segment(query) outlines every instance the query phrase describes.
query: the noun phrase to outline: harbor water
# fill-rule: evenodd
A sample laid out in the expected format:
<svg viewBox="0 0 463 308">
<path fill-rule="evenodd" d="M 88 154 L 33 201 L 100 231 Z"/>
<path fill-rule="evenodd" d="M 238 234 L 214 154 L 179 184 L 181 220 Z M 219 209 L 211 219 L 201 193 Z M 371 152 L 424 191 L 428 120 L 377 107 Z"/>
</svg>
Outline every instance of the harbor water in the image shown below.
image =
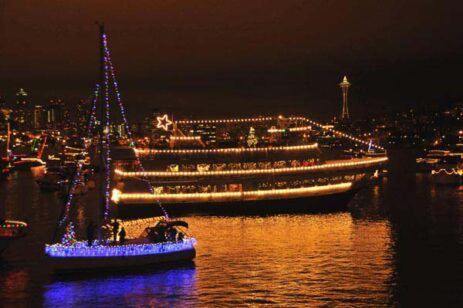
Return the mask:
<svg viewBox="0 0 463 308">
<path fill-rule="evenodd" d="M 64 277 L 54 276 L 46 265 L 43 249 L 44 243 L 51 241 L 61 208 L 61 201 L 58 193 L 41 193 L 31 172 L 13 172 L 6 181 L 0 182 L 0 216 L 27 221 L 30 226 L 28 236 L 15 242 L 0 258 L 0 305 L 16 307 L 84 307 L 88 306 L 181 307 L 257 306 L 263 304 L 293 307 L 303 306 L 352 307 L 416 306 L 459 307 L 463 306 L 463 187 L 433 185 L 428 175 L 415 173 L 414 153 L 408 149 L 391 153 L 388 176 L 357 194 L 349 205 L 349 210 L 344 212 L 246 216 L 191 216 L 186 218 L 190 226 L 189 232 L 198 239 L 197 256 L 193 264 L 162 269 L 148 268 L 130 272 L 95 273 L 90 276 L 75 275 Z M 95 217 L 97 210 L 90 193 L 81 197 L 72 212 L 76 223 L 81 229 L 87 217 Z M 286 201 L 289 208 L 292 202 Z"/>
</svg>

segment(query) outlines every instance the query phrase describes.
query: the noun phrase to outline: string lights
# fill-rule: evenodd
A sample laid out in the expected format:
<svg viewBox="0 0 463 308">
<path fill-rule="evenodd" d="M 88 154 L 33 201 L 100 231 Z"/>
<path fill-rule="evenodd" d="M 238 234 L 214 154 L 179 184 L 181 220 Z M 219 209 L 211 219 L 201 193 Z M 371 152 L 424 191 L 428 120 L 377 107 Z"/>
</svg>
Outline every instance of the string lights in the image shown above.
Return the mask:
<svg viewBox="0 0 463 308">
<path fill-rule="evenodd" d="M 76 171 L 72 180 L 67 200 L 64 208 L 64 212 L 62 217 L 58 225 L 63 225 L 69 218 L 69 214 L 75 192 L 80 181 L 81 174 L 83 167 L 83 163 L 79 162 L 77 166 Z M 94 93 L 93 98 L 90 117 L 89 116 L 89 121 L 87 127 L 87 139 L 84 144 L 84 149 L 81 149 L 82 153 L 87 152 L 89 147 L 91 143 L 92 133 L 96 120 L 96 107 L 99 95 L 100 88 L 99 84 L 96 84 Z"/>
<path fill-rule="evenodd" d="M 87 242 L 79 241 L 70 246 L 61 244 L 45 245 L 45 252 L 47 256 L 60 258 L 79 257 L 128 257 L 139 256 L 156 255 L 176 252 L 192 250 L 197 241 L 193 238 L 184 238 L 183 241 L 175 242 L 171 242 L 139 244 L 109 245 L 103 243 L 91 246 L 87 246 Z"/>
<path fill-rule="evenodd" d="M 166 171 L 146 171 L 140 172 L 134 171 L 123 171 L 119 169 L 115 169 L 115 174 L 119 175 L 119 176 L 128 178 L 133 177 L 187 177 L 210 176 L 250 175 L 254 175 L 292 173 L 323 171 L 340 168 L 363 167 L 380 164 L 385 162 L 389 159 L 386 157 L 381 157 L 379 158 L 362 158 L 323 164 L 322 165 L 291 167 L 278 168 L 262 169 L 240 170 L 207 171 L 180 171 L 176 172 Z"/>
<path fill-rule="evenodd" d="M 148 202 L 154 200 L 165 200 L 182 202 L 191 201 L 239 201 L 252 200 L 263 197 L 274 198 L 283 197 L 287 198 L 303 196 L 305 197 L 329 192 L 334 193 L 346 191 L 352 187 L 352 182 L 343 182 L 345 183 L 331 184 L 309 187 L 263 190 L 261 190 L 234 192 L 211 192 L 199 193 L 159 194 L 137 193 L 123 193 L 117 189 L 113 189 L 112 196 L 112 200 L 116 203 L 127 201 L 132 203 L 143 202 Z"/>
<path fill-rule="evenodd" d="M 308 131 L 311 130 L 311 126 L 303 126 L 299 127 L 281 128 L 271 128 L 267 130 L 267 132 L 272 133 L 282 133 L 287 131 L 292 132 Z"/>
<path fill-rule="evenodd" d="M 170 136 L 170 140 L 179 141 L 196 141 L 201 140 L 201 136 Z"/>
<path fill-rule="evenodd" d="M 127 134 L 130 146 L 134 149 L 135 157 L 140 170 L 144 172 L 144 168 L 137 151 L 135 151 L 135 144 L 132 132 L 129 125 L 122 100 L 122 98 L 119 90 L 119 86 L 116 77 L 115 69 L 112 63 L 110 53 L 107 42 L 107 36 L 103 32 L 104 55 L 105 63 L 105 67 L 109 68 L 109 72 L 111 76 L 113 83 L 113 87 L 115 91 L 116 95 L 116 99 L 118 103 L 121 113 L 123 121 Z M 108 184 L 105 194 L 105 198 L 107 201 L 108 206 L 107 207 L 109 214 L 110 188 Z M 151 193 L 155 193 L 150 183 L 147 179 L 143 179 L 146 183 L 148 188 Z M 167 213 L 158 199 L 158 204 L 167 219 L 169 218 Z M 173 122 L 168 119 L 166 114 L 166 130 L 171 123 Z"/>
<path fill-rule="evenodd" d="M 456 175 L 463 176 L 463 170 L 458 168 L 453 168 L 449 171 L 446 169 L 432 170 L 431 173 L 433 175 L 437 175 L 443 173 L 445 173 L 447 175 Z"/>
<path fill-rule="evenodd" d="M 313 143 L 313 144 L 286 146 L 253 147 L 253 148 L 246 147 L 238 148 L 233 148 L 199 149 L 139 149 L 135 149 L 135 152 L 141 155 L 166 154 L 201 154 L 224 153 L 234 153 L 261 152 L 293 151 L 309 150 L 318 149 L 318 143 Z"/>
<path fill-rule="evenodd" d="M 176 121 L 177 124 L 206 124 L 229 123 L 236 123 L 257 122 L 272 121 L 284 119 L 282 115 L 277 117 L 263 117 L 247 118 L 225 119 L 219 119 L 197 120 L 184 120 Z M 296 117 L 290 117 L 286 119 L 293 121 L 297 121 L 306 122 L 311 125 L 317 127 L 353 141 L 368 146 L 370 141 L 365 141 L 358 138 L 349 134 L 342 132 L 326 126 L 318 122 L 312 120 L 306 117 L 300 116 Z M 378 150 L 385 151 L 384 147 L 378 145 L 372 144 L 371 147 Z M 297 127 L 294 131 L 299 131 L 296 129 L 304 129 Z M 309 129 L 310 125 L 303 128 Z M 279 131 L 273 131 L 276 132 L 281 132 Z"/>
</svg>

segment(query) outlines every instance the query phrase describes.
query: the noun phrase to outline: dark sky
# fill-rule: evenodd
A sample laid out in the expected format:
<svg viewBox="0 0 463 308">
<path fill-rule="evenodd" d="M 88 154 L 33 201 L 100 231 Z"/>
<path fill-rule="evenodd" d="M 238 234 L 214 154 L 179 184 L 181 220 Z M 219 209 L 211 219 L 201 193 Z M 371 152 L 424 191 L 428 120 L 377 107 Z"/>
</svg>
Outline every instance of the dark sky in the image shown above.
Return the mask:
<svg viewBox="0 0 463 308">
<path fill-rule="evenodd" d="M 0 92 L 11 101 L 17 88 L 25 87 L 34 103 L 42 103 L 51 98 L 60 97 L 72 104 L 89 95 L 98 77 L 98 31 L 95 21 L 104 21 L 124 98 L 133 117 L 140 117 L 151 108 L 157 107 L 179 115 L 190 114 L 199 117 L 214 115 L 227 116 L 239 114 L 300 113 L 318 115 L 331 115 L 340 111 L 340 91 L 337 84 L 345 73 L 352 83 L 350 107 L 354 116 L 411 106 L 429 106 L 463 98 L 463 5 L 458 1 L 373 1 L 352 0 L 348 1 L 236 0 L 232 1 L 110 0 L 74 1 L 64 0 L 0 0 Z"/>
</svg>

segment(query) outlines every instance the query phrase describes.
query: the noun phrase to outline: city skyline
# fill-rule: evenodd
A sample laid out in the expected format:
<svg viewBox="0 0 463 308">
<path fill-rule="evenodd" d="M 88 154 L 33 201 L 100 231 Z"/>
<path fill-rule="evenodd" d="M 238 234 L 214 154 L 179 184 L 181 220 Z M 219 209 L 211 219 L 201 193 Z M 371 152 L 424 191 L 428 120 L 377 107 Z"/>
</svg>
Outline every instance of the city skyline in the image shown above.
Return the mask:
<svg viewBox="0 0 463 308">
<path fill-rule="evenodd" d="M 146 1 L 135 7 L 107 1 L 91 4 L 80 3 L 71 5 L 54 1 L 46 1 L 39 7 L 29 5 L 28 1 L 16 2 L 2 1 L 0 33 L 3 44 L 0 60 L 0 93 L 10 101 L 18 88 L 28 89 L 33 101 L 45 101 L 55 96 L 74 104 L 90 95 L 97 69 L 98 56 L 95 20 L 104 21 L 113 38 L 116 61 L 122 63 L 119 69 L 124 100 L 135 109 L 154 107 L 169 111 L 181 110 L 187 115 L 195 115 L 199 109 L 210 115 L 256 113 L 264 109 L 274 114 L 284 109 L 296 114 L 306 110 L 324 117 L 339 114 L 340 95 L 337 84 L 344 74 L 356 85 L 350 89 L 350 110 L 354 119 L 367 113 L 458 101 L 463 97 L 459 77 L 463 67 L 458 59 L 463 50 L 460 40 L 462 30 L 457 25 L 460 6 L 422 1 L 383 3 L 314 2 L 292 1 L 283 3 L 276 1 L 255 2 L 246 4 L 228 3 L 191 2 L 180 10 L 177 4 Z M 19 12 L 29 17 L 22 20 L 15 18 Z M 49 17 L 47 23 L 42 22 L 45 11 Z M 217 100 L 223 102 L 219 108 Z"/>
</svg>

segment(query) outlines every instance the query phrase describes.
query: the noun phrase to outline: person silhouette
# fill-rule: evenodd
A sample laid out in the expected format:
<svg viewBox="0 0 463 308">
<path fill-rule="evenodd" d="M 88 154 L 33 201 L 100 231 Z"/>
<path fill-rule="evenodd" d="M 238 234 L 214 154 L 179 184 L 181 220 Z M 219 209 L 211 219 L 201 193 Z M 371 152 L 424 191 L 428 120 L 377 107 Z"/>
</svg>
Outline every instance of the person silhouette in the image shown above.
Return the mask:
<svg viewBox="0 0 463 308">
<path fill-rule="evenodd" d="M 124 244 L 126 235 L 126 232 L 124 227 L 122 227 L 119 233 L 119 240 L 120 244 Z"/>
<path fill-rule="evenodd" d="M 94 240 L 95 226 L 91 220 L 90 220 L 87 225 L 86 231 L 87 239 L 87 243 L 89 247 L 93 245 L 92 244 Z"/>
<path fill-rule="evenodd" d="M 113 242 L 116 243 L 117 241 L 117 236 L 119 229 L 120 224 L 119 223 L 117 220 L 118 219 L 115 219 L 113 224 L 112 225 L 113 229 L 112 227 L 113 235 Z"/>
</svg>

